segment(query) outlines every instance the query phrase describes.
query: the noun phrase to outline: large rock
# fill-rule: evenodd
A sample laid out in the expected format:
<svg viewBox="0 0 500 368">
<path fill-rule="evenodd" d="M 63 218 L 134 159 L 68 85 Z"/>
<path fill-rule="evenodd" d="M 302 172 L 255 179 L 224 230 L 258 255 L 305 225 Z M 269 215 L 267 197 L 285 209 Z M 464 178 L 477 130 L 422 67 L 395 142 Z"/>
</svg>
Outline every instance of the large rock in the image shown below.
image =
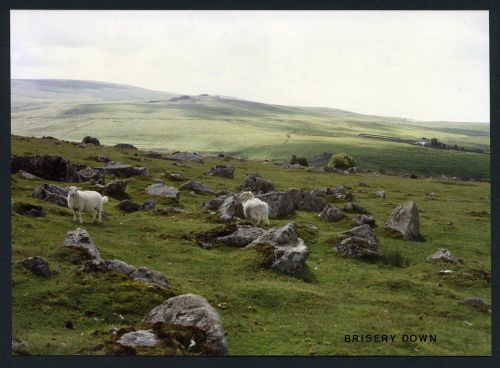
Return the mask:
<svg viewBox="0 0 500 368">
<path fill-rule="evenodd" d="M 160 343 L 160 339 L 150 330 L 138 330 L 123 334 L 116 342 L 124 346 L 135 347 L 139 346 L 140 347 L 151 347 L 156 345 Z"/>
<path fill-rule="evenodd" d="M 145 283 L 152 284 L 158 286 L 162 288 L 169 288 L 170 286 L 168 281 L 163 274 L 157 271 L 151 270 L 145 267 L 140 267 L 133 272 L 128 276 L 137 281 L 141 281 Z"/>
<path fill-rule="evenodd" d="M 228 235 L 216 238 L 224 244 L 231 246 L 240 247 L 246 246 L 263 234 L 264 230 L 260 228 L 246 225 L 242 226 L 238 226 L 236 231 Z"/>
<path fill-rule="evenodd" d="M 395 233 L 401 236 L 403 240 L 423 240 L 423 239 L 419 232 L 420 228 L 418 209 L 414 201 L 408 201 L 395 209 L 384 226 L 384 229 L 392 233 Z"/>
<path fill-rule="evenodd" d="M 203 163 L 203 158 L 199 155 L 197 153 L 185 152 L 177 152 L 167 157 L 166 159 L 176 161 L 190 161 L 199 163 Z"/>
<path fill-rule="evenodd" d="M 289 194 L 296 210 L 300 210 L 313 211 L 320 212 L 327 204 L 325 197 L 326 191 L 321 190 L 320 188 L 309 191 L 307 191 L 295 188 L 292 188 L 287 191 Z"/>
<path fill-rule="evenodd" d="M 104 189 L 105 194 L 113 198 L 120 200 L 126 199 L 130 196 L 125 192 L 127 185 L 127 181 L 123 180 L 114 180 L 106 185 L 103 189 Z"/>
<path fill-rule="evenodd" d="M 345 217 L 341 209 L 331 204 L 327 204 L 323 209 L 319 216 L 322 219 L 329 222 L 335 222 L 339 221 Z"/>
<path fill-rule="evenodd" d="M 269 192 L 269 193 L 258 195 L 257 197 L 268 204 L 269 208 L 269 217 L 274 218 L 282 217 L 286 217 L 294 214 L 295 210 L 295 206 L 289 193 L 287 192 Z"/>
<path fill-rule="evenodd" d="M 207 175 L 212 176 L 217 176 L 225 178 L 232 179 L 234 178 L 235 169 L 233 166 L 227 165 L 217 165 L 215 166 L 210 168 L 210 169 L 207 174 Z"/>
<path fill-rule="evenodd" d="M 11 156 L 11 172 L 16 173 L 22 170 L 31 174 L 48 180 L 72 182 L 79 182 L 79 177 L 77 171 L 73 165 L 71 165 L 70 161 L 63 157 L 56 155 L 46 155 L 42 156 L 35 155 L 31 156 Z"/>
<path fill-rule="evenodd" d="M 251 176 L 246 176 L 240 185 L 240 189 L 244 191 L 251 191 L 256 194 L 266 193 L 270 192 L 275 191 L 274 185 L 271 181 L 258 177 L 249 175 Z"/>
<path fill-rule="evenodd" d="M 139 211 L 141 206 L 138 204 L 132 201 L 128 200 L 122 200 L 117 206 L 121 211 L 129 213 L 131 212 L 135 212 Z"/>
<path fill-rule="evenodd" d="M 245 218 L 242 205 L 242 202 L 237 195 L 233 196 L 230 196 L 226 198 L 222 204 L 218 209 L 220 218 L 224 222 L 228 222 L 234 220 L 235 218 L 239 218 L 243 219 Z"/>
<path fill-rule="evenodd" d="M 218 313 L 208 302 L 205 298 L 194 294 L 185 294 L 170 298 L 160 305 L 154 308 L 144 317 L 144 321 L 149 323 L 164 322 L 178 325 L 198 328 L 204 332 L 206 336 L 205 346 L 209 355 L 228 355 L 228 347 L 222 322 Z"/>
<path fill-rule="evenodd" d="M 165 171 L 165 172 L 163 175 L 168 179 L 174 181 L 184 181 L 185 179 L 181 174 L 169 172 L 170 171 Z"/>
<path fill-rule="evenodd" d="M 366 213 L 366 210 L 355 202 L 346 202 L 343 207 L 343 211 L 348 212 L 349 212 L 362 213 L 360 214 Z"/>
<path fill-rule="evenodd" d="M 176 188 L 170 187 L 162 183 L 157 183 L 150 185 L 147 189 L 147 193 L 154 196 L 158 196 L 162 197 L 171 198 L 177 201 L 179 201 L 180 193 Z"/>
<path fill-rule="evenodd" d="M 15 212 L 21 215 L 33 217 L 45 217 L 46 215 L 46 211 L 40 206 L 34 205 L 27 203 L 16 203 L 15 205 L 14 203 L 14 208 Z"/>
<path fill-rule="evenodd" d="M 25 179 L 30 180 L 34 180 L 38 179 L 38 177 L 27 172 L 23 170 L 19 170 L 19 174 Z"/>
<path fill-rule="evenodd" d="M 266 231 L 246 247 L 246 249 L 255 248 L 266 257 L 266 265 L 283 273 L 291 275 L 295 275 L 301 272 L 305 265 L 305 262 L 309 255 L 308 249 L 304 244 L 303 240 L 298 237 L 295 226 L 292 222 L 280 228 L 272 228 Z"/>
<path fill-rule="evenodd" d="M 217 193 L 216 192 L 204 184 L 200 182 L 193 181 L 189 181 L 181 186 L 180 189 L 182 189 L 192 191 L 199 194 L 205 194 L 214 195 Z"/>
<path fill-rule="evenodd" d="M 80 179 L 80 181 L 88 181 L 92 183 L 104 184 L 105 182 L 105 173 L 103 169 L 101 168 L 94 169 L 89 167 L 85 167 L 87 168 L 82 169 L 77 172 Z"/>
<path fill-rule="evenodd" d="M 103 262 L 99 251 L 96 247 L 92 239 L 89 234 L 86 230 L 78 227 L 75 231 L 68 231 L 62 245 L 63 247 L 77 250 L 84 258 L 92 261 L 92 263 L 99 264 Z"/>
<path fill-rule="evenodd" d="M 216 198 L 204 202 L 202 205 L 202 209 L 213 210 L 218 210 L 222 204 L 223 204 L 225 199 L 221 198 Z"/>
<path fill-rule="evenodd" d="M 437 252 L 427 258 L 427 260 L 436 261 L 442 261 L 456 264 L 463 263 L 462 261 L 453 255 L 450 251 L 446 249 L 440 248 Z"/>
<path fill-rule="evenodd" d="M 156 201 L 153 199 L 148 199 L 140 206 L 140 210 L 143 211 L 150 211 L 154 210 L 156 205 Z"/>
<path fill-rule="evenodd" d="M 38 256 L 33 256 L 35 257 L 30 257 L 17 263 L 22 266 L 31 271 L 35 275 L 47 278 L 51 276 L 51 272 L 49 268 L 49 264 L 45 258 Z"/>
<path fill-rule="evenodd" d="M 149 169 L 142 167 L 134 167 L 130 165 L 118 162 L 109 162 L 104 166 L 104 170 L 107 176 L 108 175 L 122 178 L 126 178 L 134 176 L 149 176 Z"/>
<path fill-rule="evenodd" d="M 42 184 L 34 189 L 32 193 L 32 197 L 35 198 L 53 203 L 54 203 L 60 206 L 67 207 L 68 188 L 54 185 L 50 184 Z"/>
<path fill-rule="evenodd" d="M 378 238 L 368 224 L 355 227 L 347 231 L 338 234 L 334 243 L 334 250 L 347 256 L 355 258 L 376 256 L 378 249 Z"/>
<path fill-rule="evenodd" d="M 92 144 L 98 146 L 100 146 L 100 142 L 97 138 L 89 137 L 91 136 L 87 136 L 83 138 L 82 143 L 85 144 Z"/>
</svg>

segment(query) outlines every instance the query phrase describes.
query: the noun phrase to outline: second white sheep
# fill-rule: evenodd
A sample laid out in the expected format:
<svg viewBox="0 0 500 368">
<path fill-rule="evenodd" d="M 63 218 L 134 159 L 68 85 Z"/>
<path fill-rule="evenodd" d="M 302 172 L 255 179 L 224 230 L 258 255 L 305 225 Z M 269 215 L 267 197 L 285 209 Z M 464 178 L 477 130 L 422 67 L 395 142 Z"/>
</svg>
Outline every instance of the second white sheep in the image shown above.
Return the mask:
<svg viewBox="0 0 500 368">
<path fill-rule="evenodd" d="M 250 191 L 240 193 L 239 197 L 242 201 L 243 211 L 246 218 L 251 221 L 254 226 L 259 226 L 263 223 L 269 226 L 269 218 L 268 220 L 269 212 L 269 207 L 267 203 L 259 199 L 254 197 L 254 194 Z"/>
</svg>

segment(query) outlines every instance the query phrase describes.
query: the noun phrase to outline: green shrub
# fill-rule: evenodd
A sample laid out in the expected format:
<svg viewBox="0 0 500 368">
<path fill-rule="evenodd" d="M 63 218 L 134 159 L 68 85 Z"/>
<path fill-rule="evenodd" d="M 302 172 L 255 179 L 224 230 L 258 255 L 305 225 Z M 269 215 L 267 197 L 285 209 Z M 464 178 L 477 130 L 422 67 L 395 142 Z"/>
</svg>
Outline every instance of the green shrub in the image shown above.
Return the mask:
<svg viewBox="0 0 500 368">
<path fill-rule="evenodd" d="M 298 157 L 295 155 L 293 155 L 290 161 L 290 164 L 299 164 L 303 166 L 309 166 L 308 163 L 307 159 L 304 157 Z"/>
<path fill-rule="evenodd" d="M 328 167 L 332 167 L 340 169 L 346 170 L 355 166 L 356 166 L 356 162 L 354 158 L 352 156 L 348 155 L 345 153 L 337 153 L 339 154 L 332 155 L 328 163 Z"/>
</svg>

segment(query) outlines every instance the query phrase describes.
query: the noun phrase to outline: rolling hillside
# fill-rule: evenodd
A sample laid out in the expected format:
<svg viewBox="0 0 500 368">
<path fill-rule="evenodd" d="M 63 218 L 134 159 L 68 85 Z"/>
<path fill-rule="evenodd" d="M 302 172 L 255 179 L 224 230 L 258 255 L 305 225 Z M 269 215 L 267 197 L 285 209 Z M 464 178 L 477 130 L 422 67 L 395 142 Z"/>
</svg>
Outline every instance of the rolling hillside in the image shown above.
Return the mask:
<svg viewBox="0 0 500 368">
<path fill-rule="evenodd" d="M 489 155 L 439 150 L 392 142 L 385 142 L 359 137 L 363 133 L 388 135 L 405 139 L 430 138 L 435 137 L 444 143 L 489 150 L 489 124 L 432 122 L 417 122 L 399 118 L 363 115 L 337 109 L 318 107 L 296 107 L 272 105 L 216 96 L 202 95 L 171 100 L 174 94 L 147 90 L 135 87 L 96 82 L 57 80 L 12 80 L 12 134 L 40 137 L 47 135 L 69 140 L 79 140 L 86 135 L 97 136 L 105 145 L 128 141 L 141 148 L 161 151 L 178 150 L 194 150 L 206 153 L 230 153 L 253 159 L 268 159 L 286 162 L 293 154 L 310 159 L 317 154 L 347 152 L 355 156 L 361 167 L 392 172 L 432 175 L 444 174 L 462 176 L 489 177 Z"/>
</svg>

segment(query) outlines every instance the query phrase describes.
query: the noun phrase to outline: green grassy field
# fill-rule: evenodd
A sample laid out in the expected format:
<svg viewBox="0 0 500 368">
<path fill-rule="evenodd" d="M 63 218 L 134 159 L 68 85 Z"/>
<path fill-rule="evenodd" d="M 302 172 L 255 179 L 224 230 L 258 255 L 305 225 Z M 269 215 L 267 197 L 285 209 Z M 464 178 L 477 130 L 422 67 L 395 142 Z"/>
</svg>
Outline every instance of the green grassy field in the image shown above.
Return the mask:
<svg viewBox="0 0 500 368">
<path fill-rule="evenodd" d="M 220 313 L 227 335 L 230 355 L 491 355 L 491 316 L 459 303 L 467 297 L 478 296 L 491 303 L 491 287 L 486 281 L 474 277 L 474 270 L 490 271 L 490 215 L 477 217 L 474 212 L 490 212 L 490 183 L 407 179 L 395 176 L 377 176 L 366 173 L 349 175 L 329 174 L 285 169 L 270 163 L 233 160 L 226 162 L 236 167 L 236 174 L 233 180 L 204 176 L 208 168 L 222 161 L 213 157 L 202 164 L 189 163 L 189 167 L 174 166 L 172 161 L 145 158 L 142 151 L 137 156 L 108 147 L 88 146 L 82 149 L 67 143 L 57 146 L 50 140 L 12 138 L 11 151 L 15 154 L 61 154 L 73 162 L 99 166 L 88 157 L 103 153 L 114 160 L 151 168 L 150 178 L 129 178 L 127 190 L 133 201 L 141 202 L 149 198 L 144 189 L 161 176 L 164 170 L 179 172 L 188 178 L 201 181 L 218 190 L 226 189 L 235 190 L 246 174 L 257 172 L 274 182 L 279 190 L 295 187 L 307 189 L 345 185 L 355 196 L 355 200 L 371 213 L 379 225 L 375 231 L 380 240 L 380 254 L 387 255 L 396 249 L 409 260 L 409 267 L 394 267 L 378 262 L 368 262 L 341 257 L 332 250 L 331 240 L 337 233 L 352 228 L 348 219 L 335 223 L 322 222 L 316 213 L 299 211 L 290 219 L 271 220 L 271 225 L 283 225 L 290 221 L 300 224 L 315 224 L 319 229 L 319 236 L 306 242 L 311 252 L 305 271 L 296 278 L 259 267 L 256 252 L 219 245 L 211 250 L 201 249 L 194 240 L 197 233 L 209 230 L 218 225 L 217 217 L 199 208 L 209 197 L 182 192 L 180 206 L 187 212 L 175 216 L 157 217 L 145 212 L 122 214 L 116 207 L 118 201 L 113 199 L 106 205 L 103 225 L 91 224 L 89 215 L 84 217 L 84 228 L 89 231 L 104 259 L 116 258 L 137 266 L 145 266 L 163 273 L 170 281 L 176 294 L 195 293 L 204 296 Z M 37 255 L 47 258 L 52 270 L 60 268 L 60 272 L 49 279 L 38 278 L 22 268 L 13 266 L 13 338 L 28 342 L 28 354 L 104 354 L 98 346 L 104 337 L 94 331 L 109 331 L 113 326 L 122 327 L 141 320 L 147 312 L 170 295 L 110 274 L 78 275 L 75 254 L 62 249 L 61 245 L 67 231 L 76 229 L 70 210 L 31 198 L 31 190 L 47 180 L 25 180 L 18 174 L 12 174 L 12 206 L 22 202 L 41 205 L 48 210 L 47 218 L 37 219 L 12 213 L 12 262 Z M 393 208 L 407 200 L 414 200 L 420 210 L 421 232 L 427 242 L 407 242 L 389 237 L 381 228 Z M 344 334 L 376 334 L 436 334 L 437 343 L 344 343 Z M 445 248 L 466 262 L 461 266 L 426 262 L 426 258 L 440 248 Z M 373 191 L 384 189 L 388 197 L 382 200 L 375 197 Z M 112 137 L 86 130 L 108 143 Z M 442 269 L 451 269 L 456 272 L 448 276 L 437 275 Z M 159 199 L 157 209 L 173 203 Z M 138 136 L 143 148 L 151 138 Z M 64 323 L 72 320 L 74 329 L 65 329 Z M 221 303 L 228 305 L 224 310 L 216 306 Z M 437 193 L 434 198 L 427 196 L 429 192 Z M 160 121 L 152 120 L 150 124 L 160 125 Z"/>
<path fill-rule="evenodd" d="M 102 143 L 110 145 L 122 142 L 131 142 L 140 148 L 160 151 L 179 150 L 194 150 L 207 153 L 223 152 L 253 159 L 266 159 L 287 162 L 293 154 L 310 159 L 317 154 L 346 152 L 354 156 L 362 168 L 402 173 L 483 177 L 489 177 L 489 155 L 434 149 L 358 137 L 361 133 L 394 136 L 404 139 L 436 138 L 447 144 L 490 150 L 489 124 L 470 123 L 416 122 L 405 119 L 363 115 L 336 109 L 280 106 L 212 96 L 199 96 L 183 101 L 168 101 L 172 94 L 136 89 L 130 87 L 89 82 L 83 85 L 69 81 L 32 81 L 12 80 L 12 133 L 27 136 L 54 136 L 61 139 L 78 140 L 87 135 L 98 137 Z"/>
</svg>

